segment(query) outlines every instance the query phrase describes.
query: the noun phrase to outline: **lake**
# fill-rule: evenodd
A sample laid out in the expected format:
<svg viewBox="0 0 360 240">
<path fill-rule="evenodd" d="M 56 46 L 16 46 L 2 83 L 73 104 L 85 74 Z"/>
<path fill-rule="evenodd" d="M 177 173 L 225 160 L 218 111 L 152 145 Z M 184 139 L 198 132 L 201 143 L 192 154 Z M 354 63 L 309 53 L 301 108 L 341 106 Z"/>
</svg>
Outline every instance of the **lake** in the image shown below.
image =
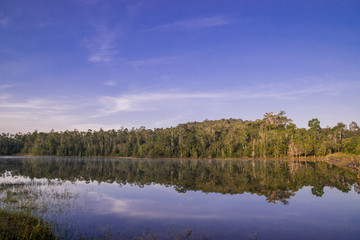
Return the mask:
<svg viewBox="0 0 360 240">
<path fill-rule="evenodd" d="M 35 157 L 0 157 L 0 188 L 1 208 L 13 210 L 28 211 L 49 221 L 60 239 L 92 238 L 117 239 L 194 239 L 360 239 L 360 186 L 356 171 L 340 167 L 330 163 L 294 160 L 190 160 L 144 159 L 77 158 Z"/>
</svg>

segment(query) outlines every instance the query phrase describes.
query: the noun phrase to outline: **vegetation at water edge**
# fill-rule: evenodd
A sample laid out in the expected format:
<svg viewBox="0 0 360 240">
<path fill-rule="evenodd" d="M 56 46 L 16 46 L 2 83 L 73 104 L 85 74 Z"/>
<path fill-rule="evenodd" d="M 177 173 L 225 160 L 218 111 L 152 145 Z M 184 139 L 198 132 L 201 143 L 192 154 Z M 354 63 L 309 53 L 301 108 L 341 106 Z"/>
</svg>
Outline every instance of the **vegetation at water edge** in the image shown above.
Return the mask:
<svg viewBox="0 0 360 240">
<path fill-rule="evenodd" d="M 21 212 L 11 212 L 3 210 L 0 210 L 0 239 L 5 239 L 32 240 L 49 239 L 47 240 L 56 239 L 49 226 L 49 225 L 38 218 L 29 215 Z"/>
</svg>

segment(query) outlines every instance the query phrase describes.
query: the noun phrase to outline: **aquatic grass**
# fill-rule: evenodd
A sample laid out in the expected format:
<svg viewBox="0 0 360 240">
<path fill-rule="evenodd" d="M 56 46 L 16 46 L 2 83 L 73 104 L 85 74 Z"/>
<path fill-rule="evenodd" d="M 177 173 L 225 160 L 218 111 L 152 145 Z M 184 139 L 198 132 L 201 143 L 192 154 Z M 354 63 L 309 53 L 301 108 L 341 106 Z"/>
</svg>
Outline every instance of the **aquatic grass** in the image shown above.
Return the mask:
<svg viewBox="0 0 360 240">
<path fill-rule="evenodd" d="M 30 240 L 45 239 L 51 240 L 56 238 L 52 231 L 50 226 L 48 223 L 44 222 L 40 219 L 21 212 L 11 212 L 0 210 L 0 239 L 16 239 L 21 240 L 26 239 Z"/>
<path fill-rule="evenodd" d="M 90 190 L 87 189 L 84 193 L 85 207 L 79 202 L 77 200 L 81 194 L 72 192 L 68 182 L 55 180 L 31 179 L 21 179 L 24 181 L 18 180 L 15 182 L 5 182 L 1 183 L 2 189 L 0 192 L 0 205 L 2 210 L 16 214 L 22 214 L 25 216 L 29 216 L 46 221 L 48 225 L 55 235 L 56 239 L 101 239 L 108 240 L 112 239 L 112 234 L 110 225 L 101 233 L 92 233 L 82 232 L 80 227 L 83 223 L 77 222 L 73 217 L 73 210 L 76 209 L 77 211 L 84 210 L 92 206 L 87 197 Z"/>
<path fill-rule="evenodd" d="M 78 195 L 71 192 L 69 187 L 61 181 L 55 180 L 31 179 L 17 178 L 8 173 L 2 174 L 3 180 L 0 184 L 1 188 L 0 193 L 0 207 L 1 211 L 8 212 L 12 214 L 19 214 L 24 217 L 32 217 L 38 219 L 42 219 L 48 222 L 49 228 L 54 230 L 57 239 L 74 239 L 78 238 L 74 234 L 76 231 L 76 225 L 71 220 L 70 212 L 72 208 L 76 208 L 76 200 Z M 4 178 L 10 178 L 8 182 L 4 182 Z M 27 236 L 23 239 L 32 239 Z M 38 225 L 34 232 L 39 227 Z"/>
<path fill-rule="evenodd" d="M 168 229 L 168 237 L 172 240 L 198 240 L 196 239 L 203 240 L 208 240 L 213 239 L 213 236 L 211 234 L 200 231 L 200 229 L 199 228 L 195 228 L 195 229 L 190 226 L 189 226 L 184 230 L 172 229 Z"/>
</svg>

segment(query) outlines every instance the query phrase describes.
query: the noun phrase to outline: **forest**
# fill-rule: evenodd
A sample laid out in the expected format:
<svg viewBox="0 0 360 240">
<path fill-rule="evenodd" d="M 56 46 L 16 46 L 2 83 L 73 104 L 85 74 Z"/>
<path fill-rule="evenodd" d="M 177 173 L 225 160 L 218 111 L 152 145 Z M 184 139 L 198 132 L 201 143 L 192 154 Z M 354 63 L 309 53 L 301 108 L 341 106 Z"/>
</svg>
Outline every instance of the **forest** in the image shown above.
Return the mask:
<svg viewBox="0 0 360 240">
<path fill-rule="evenodd" d="M 312 156 L 319 157 L 334 153 L 360 154 L 360 130 L 356 122 L 351 122 L 348 126 L 343 123 L 339 123 L 333 127 L 322 128 L 317 118 L 311 119 L 308 123 L 308 128 L 298 128 L 285 114 L 285 110 L 276 114 L 271 112 L 265 114 L 263 118 L 252 121 L 236 119 L 206 120 L 202 122 L 191 122 L 168 128 L 147 129 L 144 127 L 128 129 L 123 127 L 117 130 L 99 130 L 77 131 L 79 130 L 57 132 L 53 130 L 49 132 L 9 133 L 2 133 L 0 137 L 0 155 L 25 155 L 48 156 L 101 156 L 124 157 L 157 158 L 237 158 L 244 157 L 271 158 Z"/>
</svg>

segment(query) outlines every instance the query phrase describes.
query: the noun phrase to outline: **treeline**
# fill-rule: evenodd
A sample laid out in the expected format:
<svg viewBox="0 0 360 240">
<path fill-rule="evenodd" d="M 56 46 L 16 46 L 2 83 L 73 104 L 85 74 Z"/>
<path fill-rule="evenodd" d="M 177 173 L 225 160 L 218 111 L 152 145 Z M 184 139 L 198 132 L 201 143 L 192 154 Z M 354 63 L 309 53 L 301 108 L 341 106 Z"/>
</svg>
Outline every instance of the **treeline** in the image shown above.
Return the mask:
<svg viewBox="0 0 360 240">
<path fill-rule="evenodd" d="M 194 122 L 183 124 L 170 128 L 145 129 L 145 127 L 129 129 L 125 128 L 114 130 L 105 131 L 101 129 L 97 131 L 91 130 L 86 131 L 42 132 L 7 134 L 3 133 L 0 137 L 0 155 L 27 155 L 76 156 L 103 156 L 126 157 L 169 157 L 192 158 L 228 158 L 251 157 L 264 157 L 311 156 L 322 156 L 332 153 L 341 152 L 353 154 L 360 154 L 360 131 L 357 123 L 353 122 L 348 127 L 342 122 L 333 127 L 320 128 L 320 120 L 315 118 L 308 122 L 308 128 L 298 128 L 282 111 L 278 114 L 266 113 L 263 118 L 255 121 L 244 121 L 240 119 L 225 119 L 212 121 Z"/>
</svg>

